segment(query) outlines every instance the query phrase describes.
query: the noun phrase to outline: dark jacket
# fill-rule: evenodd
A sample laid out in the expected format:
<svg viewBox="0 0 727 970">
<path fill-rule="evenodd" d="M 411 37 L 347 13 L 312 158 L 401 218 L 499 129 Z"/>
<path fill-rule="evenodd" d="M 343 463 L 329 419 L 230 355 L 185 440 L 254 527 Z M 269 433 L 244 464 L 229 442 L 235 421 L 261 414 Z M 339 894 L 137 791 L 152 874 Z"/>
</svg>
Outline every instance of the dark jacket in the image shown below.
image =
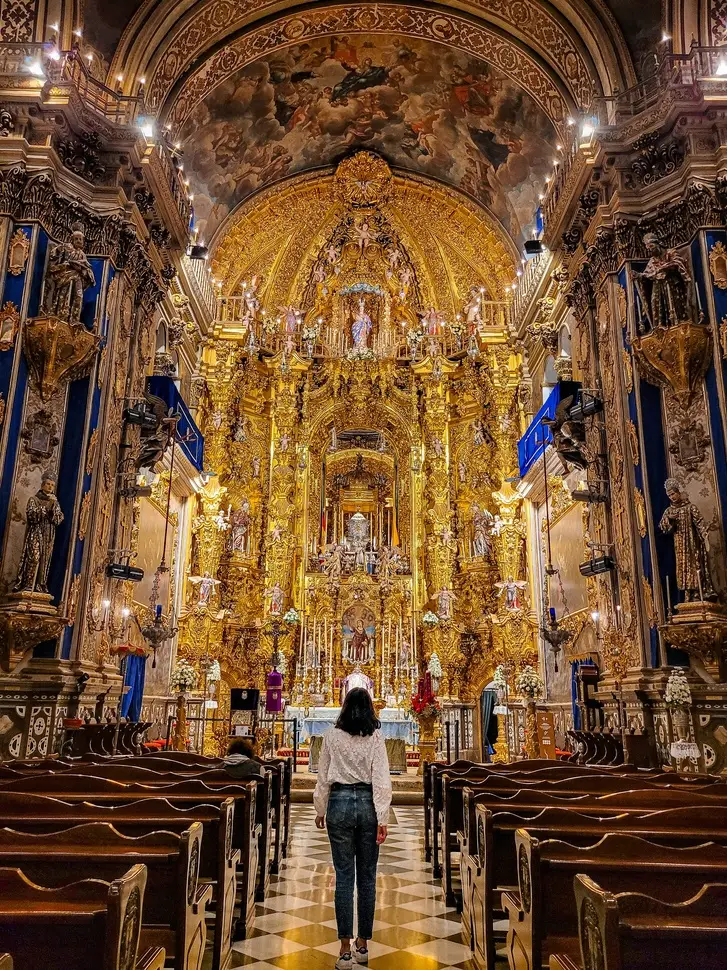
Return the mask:
<svg viewBox="0 0 727 970">
<path fill-rule="evenodd" d="M 243 755 L 232 755 L 225 758 L 223 764 L 224 769 L 233 779 L 242 780 L 254 777 L 260 777 L 264 776 L 264 768 L 257 762 Z"/>
</svg>

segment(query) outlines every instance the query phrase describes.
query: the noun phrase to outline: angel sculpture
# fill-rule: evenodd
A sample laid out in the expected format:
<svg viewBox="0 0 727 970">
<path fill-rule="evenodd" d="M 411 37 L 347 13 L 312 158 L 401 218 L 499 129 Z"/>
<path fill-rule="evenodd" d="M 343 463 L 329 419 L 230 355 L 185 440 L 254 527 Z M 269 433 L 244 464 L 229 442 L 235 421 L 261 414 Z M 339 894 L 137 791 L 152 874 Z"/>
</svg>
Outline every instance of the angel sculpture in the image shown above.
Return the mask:
<svg viewBox="0 0 727 970">
<path fill-rule="evenodd" d="M 569 466 L 582 470 L 588 469 L 589 461 L 588 453 L 585 443 L 585 425 L 583 421 L 575 421 L 571 419 L 569 413 L 574 401 L 574 395 L 569 395 L 559 402 L 553 419 L 543 419 L 543 425 L 552 429 L 553 445 L 567 473 L 571 470 Z"/>
<path fill-rule="evenodd" d="M 506 581 L 500 581 L 494 585 L 498 590 L 498 598 L 505 596 L 505 608 L 509 610 L 517 610 L 521 609 L 519 596 L 527 587 L 527 582 L 522 580 L 515 581 L 511 575 Z"/>
<path fill-rule="evenodd" d="M 189 576 L 189 582 L 195 586 L 199 585 L 197 606 L 208 606 L 212 597 L 217 593 L 216 587 L 220 584 L 220 580 L 213 579 L 209 571 L 205 571 L 202 576 Z"/>
<path fill-rule="evenodd" d="M 156 421 L 154 428 L 147 431 L 142 428 L 140 449 L 134 460 L 134 466 L 138 472 L 143 468 L 149 468 L 153 472 L 157 463 L 161 460 L 174 435 L 178 419 L 172 408 L 167 409 L 167 403 L 161 398 L 147 392 L 145 396 L 147 410 L 152 412 Z"/>
</svg>

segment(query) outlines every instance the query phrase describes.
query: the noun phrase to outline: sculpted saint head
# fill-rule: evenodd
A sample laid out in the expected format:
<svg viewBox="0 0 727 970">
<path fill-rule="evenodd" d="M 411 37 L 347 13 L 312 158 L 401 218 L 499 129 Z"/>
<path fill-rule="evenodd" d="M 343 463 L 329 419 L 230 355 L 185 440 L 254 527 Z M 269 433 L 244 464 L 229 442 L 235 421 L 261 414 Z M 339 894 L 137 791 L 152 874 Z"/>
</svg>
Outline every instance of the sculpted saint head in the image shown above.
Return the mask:
<svg viewBox="0 0 727 970">
<path fill-rule="evenodd" d="M 683 501 L 683 497 L 680 484 L 676 478 L 668 478 L 665 483 L 665 490 L 671 502 L 677 504 Z"/>
</svg>

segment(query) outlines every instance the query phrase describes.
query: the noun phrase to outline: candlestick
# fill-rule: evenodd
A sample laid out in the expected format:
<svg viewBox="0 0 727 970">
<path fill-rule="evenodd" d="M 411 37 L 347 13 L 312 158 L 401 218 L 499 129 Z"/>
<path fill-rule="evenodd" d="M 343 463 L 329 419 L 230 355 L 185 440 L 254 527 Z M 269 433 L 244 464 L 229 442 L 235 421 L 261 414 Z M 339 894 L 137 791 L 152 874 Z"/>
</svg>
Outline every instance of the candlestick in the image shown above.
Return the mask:
<svg viewBox="0 0 727 970">
<path fill-rule="evenodd" d="M 670 578 L 667 574 L 666 581 L 667 603 L 667 616 L 671 618 L 672 612 L 672 607 L 670 585 Z"/>
<path fill-rule="evenodd" d="M 704 602 L 701 577 L 701 569 L 697 568 L 697 574 L 698 586 L 700 602 Z"/>
</svg>

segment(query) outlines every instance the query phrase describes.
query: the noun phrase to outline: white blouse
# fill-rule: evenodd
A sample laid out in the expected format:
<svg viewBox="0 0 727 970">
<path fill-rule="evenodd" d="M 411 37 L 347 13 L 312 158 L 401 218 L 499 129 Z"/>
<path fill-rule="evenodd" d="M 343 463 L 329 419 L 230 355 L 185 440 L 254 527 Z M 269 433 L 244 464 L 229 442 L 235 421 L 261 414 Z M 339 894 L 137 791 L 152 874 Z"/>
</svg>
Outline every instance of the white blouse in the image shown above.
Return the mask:
<svg viewBox="0 0 727 970">
<path fill-rule="evenodd" d="M 324 733 L 320 756 L 317 782 L 314 794 L 314 806 L 318 816 L 325 816 L 332 784 L 337 783 L 348 785 L 359 783 L 372 784 L 374 805 L 379 825 L 388 825 L 389 814 L 392 798 L 392 786 L 385 740 L 380 730 L 376 730 L 371 736 L 364 737 L 351 735 L 341 729 L 333 728 Z"/>
</svg>

